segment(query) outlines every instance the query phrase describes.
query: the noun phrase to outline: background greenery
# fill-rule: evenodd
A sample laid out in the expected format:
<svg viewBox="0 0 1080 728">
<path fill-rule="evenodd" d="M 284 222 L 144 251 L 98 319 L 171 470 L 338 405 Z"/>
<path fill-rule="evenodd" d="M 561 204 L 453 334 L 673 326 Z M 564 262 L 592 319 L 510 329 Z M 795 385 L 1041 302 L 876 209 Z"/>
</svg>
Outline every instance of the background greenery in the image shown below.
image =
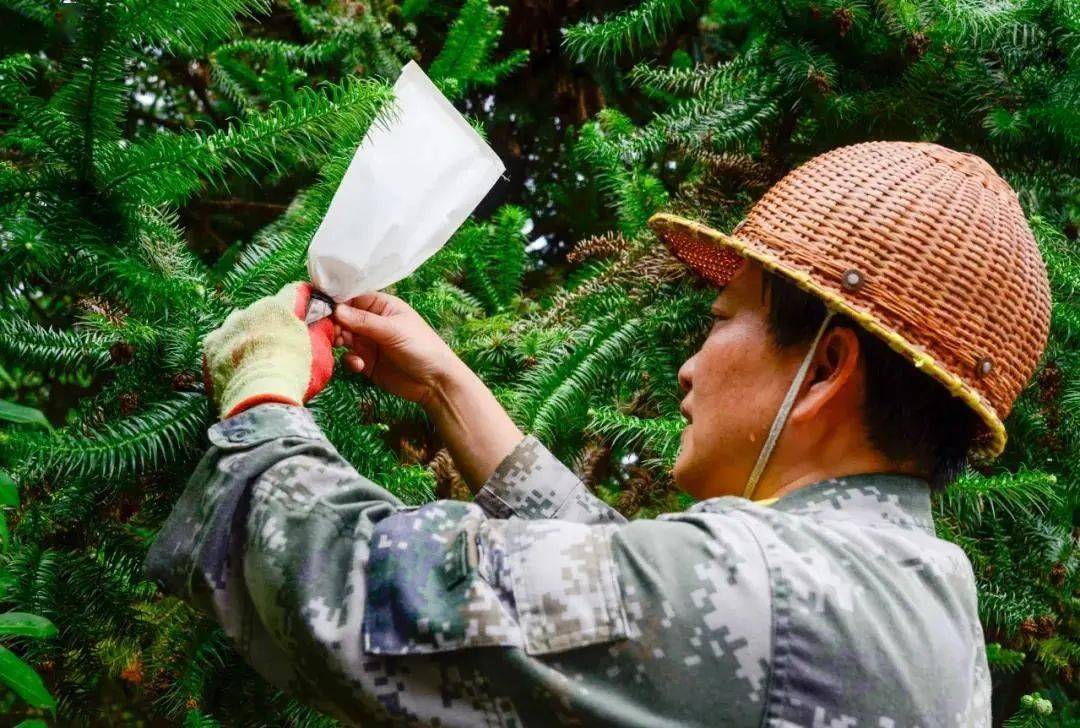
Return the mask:
<svg viewBox="0 0 1080 728">
<path fill-rule="evenodd" d="M 200 339 L 229 312 L 304 275 L 304 251 L 355 148 L 406 60 L 417 58 L 448 96 L 477 122 L 509 172 L 447 247 L 396 288 L 492 387 L 520 425 L 540 437 L 600 495 L 629 515 L 647 516 L 689 505 L 669 479 L 682 422 L 676 371 L 704 337 L 711 293 L 686 275 L 643 226 L 652 211 L 673 208 L 731 227 L 768 186 L 807 158 L 839 145 L 873 139 L 929 140 L 986 157 L 1017 189 L 1051 271 L 1055 300 L 1051 339 L 1044 361 L 1007 422 L 1011 443 L 998 462 L 976 466 L 934 503 L 940 534 L 964 546 L 975 568 L 995 687 L 995 722 L 1013 725 L 1067 725 L 1080 720 L 1076 479 L 1080 456 L 1080 260 L 1075 249 L 1080 212 L 1080 5 L 1073 0 L 649 0 L 630 6 L 586 0 L 533 0 L 499 8 L 485 0 L 80 0 L 0 0 L 0 398 L 45 412 L 46 426 L 22 409 L 6 407 L 0 447 L 0 607 L 21 616 L 0 618 L 3 652 L 34 666 L 56 703 L 0 664 L 0 713 L 12 722 L 41 715 L 51 724 L 322 725 L 331 722 L 263 683 L 234 653 L 217 627 L 141 578 L 142 557 L 204 446 L 209 416 L 198 375 Z M 468 494 L 421 410 L 341 374 L 312 404 L 333 442 L 359 469 L 411 502 Z"/>
</svg>

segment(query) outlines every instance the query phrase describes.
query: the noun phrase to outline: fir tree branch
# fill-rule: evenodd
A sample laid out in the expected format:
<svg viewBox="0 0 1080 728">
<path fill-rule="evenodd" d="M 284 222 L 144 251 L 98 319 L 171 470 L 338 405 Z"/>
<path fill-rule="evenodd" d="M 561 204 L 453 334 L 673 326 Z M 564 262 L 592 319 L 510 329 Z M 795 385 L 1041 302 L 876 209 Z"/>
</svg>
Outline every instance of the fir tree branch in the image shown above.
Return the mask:
<svg viewBox="0 0 1080 728">
<path fill-rule="evenodd" d="M 589 324 L 571 336 L 562 347 L 525 375 L 516 389 L 520 398 L 513 413 L 521 425 L 542 439 L 556 439 L 568 423 L 581 419 L 590 398 L 596 395 L 601 382 L 607 377 L 617 361 L 626 356 L 636 342 L 641 340 L 642 321 L 638 318 L 627 318 L 619 311 Z"/>
<path fill-rule="evenodd" d="M 605 18 L 601 22 L 583 21 L 564 30 L 564 46 L 579 60 L 592 59 L 599 63 L 613 62 L 622 53 L 659 43 L 665 35 L 697 5 L 696 0 L 643 0 L 638 6 Z"/>
<path fill-rule="evenodd" d="M 57 0 L 0 0 L 0 7 L 5 8 L 43 25 L 51 25 L 54 21 L 54 15 Z"/>
<path fill-rule="evenodd" d="M 10 360 L 17 361 L 20 365 L 34 367 L 46 372 L 77 371 L 95 372 L 109 365 L 109 342 L 100 336 L 78 331 L 65 331 L 41 327 L 19 318 L 5 315 L 0 317 L 0 353 Z"/>
<path fill-rule="evenodd" d="M 987 476 L 970 472 L 962 476 L 949 487 L 940 498 L 940 505 L 960 521 L 971 524 L 978 524 L 985 518 L 995 519 L 1018 516 L 1024 513 L 1042 513 L 1055 504 L 1060 502 L 1057 486 L 1057 478 L 1052 474 L 1036 471 L 1031 471 Z"/>
<path fill-rule="evenodd" d="M 0 104 L 17 108 L 17 103 L 27 92 L 26 82 L 33 76 L 33 63 L 29 54 L 19 53 L 0 58 Z"/>
<path fill-rule="evenodd" d="M 210 41 L 225 38 L 240 29 L 239 18 L 251 18 L 269 11 L 270 0 L 127 0 L 124 12 L 118 23 L 117 30 L 118 35 L 133 42 L 162 45 L 169 50 L 183 48 L 195 49 Z"/>
<path fill-rule="evenodd" d="M 10 442 L 27 472 L 46 472 L 84 477 L 94 476 L 113 480 L 162 465 L 180 453 L 191 449 L 201 440 L 208 416 L 205 397 L 192 393 L 177 393 L 173 398 L 153 404 L 145 412 L 107 424 L 93 435 L 85 436 L 72 432 L 64 432 L 50 438 L 21 434 L 13 435 Z"/>
<path fill-rule="evenodd" d="M 264 114 L 249 117 L 227 130 L 208 134 L 159 135 L 120 152 L 106 164 L 101 173 L 105 192 L 120 198 L 134 197 L 148 204 L 183 202 L 198 189 L 204 179 L 219 177 L 226 171 L 251 175 L 253 166 L 278 170 L 281 151 L 288 151 L 310 163 L 344 139 L 359 140 L 391 93 L 385 85 L 363 80 L 348 80 L 339 86 L 328 84 L 321 93 L 308 89 L 300 89 L 294 106 L 276 105 Z"/>
<path fill-rule="evenodd" d="M 528 55 L 526 51 L 518 50 L 495 65 L 488 60 L 502 34 L 502 27 L 509 10 L 502 6 L 492 7 L 487 0 L 465 0 L 456 18 L 451 24 L 442 49 L 429 67 L 429 76 L 452 100 L 459 98 L 474 84 L 492 85 L 525 62 Z"/>
<path fill-rule="evenodd" d="M 617 407 L 603 406 L 588 410 L 591 418 L 586 431 L 603 438 L 616 448 L 631 450 L 641 448 L 656 454 L 656 460 L 644 462 L 643 465 L 667 470 L 673 466 L 680 446 L 680 436 L 686 424 L 685 420 L 681 415 L 655 418 L 643 418 L 621 412 Z"/>
</svg>

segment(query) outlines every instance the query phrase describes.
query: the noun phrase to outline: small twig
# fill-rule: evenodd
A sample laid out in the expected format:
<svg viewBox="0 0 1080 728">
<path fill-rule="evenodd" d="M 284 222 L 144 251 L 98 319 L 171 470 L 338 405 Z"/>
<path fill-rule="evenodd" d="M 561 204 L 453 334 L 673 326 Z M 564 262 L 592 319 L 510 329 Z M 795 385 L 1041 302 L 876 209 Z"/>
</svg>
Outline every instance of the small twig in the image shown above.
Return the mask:
<svg viewBox="0 0 1080 728">
<path fill-rule="evenodd" d="M 287 205 L 282 203 L 278 203 L 248 200 L 243 200 L 235 199 L 220 200 L 208 199 L 198 201 L 195 205 L 216 207 L 233 210 L 242 209 L 283 211 L 287 209 Z"/>
<path fill-rule="evenodd" d="M 222 127 L 226 126 L 225 120 L 216 112 L 215 107 L 208 94 L 208 86 L 205 77 L 192 71 L 191 66 L 184 62 L 181 66 L 182 71 L 196 95 L 202 104 L 206 113 L 212 118 L 217 126 Z M 200 63 L 198 66 L 201 71 L 202 67 Z"/>
</svg>

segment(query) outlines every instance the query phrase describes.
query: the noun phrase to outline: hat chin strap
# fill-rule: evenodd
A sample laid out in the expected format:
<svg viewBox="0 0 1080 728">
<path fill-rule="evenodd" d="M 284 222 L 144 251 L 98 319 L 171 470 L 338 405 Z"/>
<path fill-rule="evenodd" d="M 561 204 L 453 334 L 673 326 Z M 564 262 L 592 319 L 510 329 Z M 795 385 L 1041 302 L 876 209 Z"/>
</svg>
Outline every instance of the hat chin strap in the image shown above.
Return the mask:
<svg viewBox="0 0 1080 728">
<path fill-rule="evenodd" d="M 836 313 L 830 309 L 818 330 L 795 376 L 775 417 L 768 435 L 744 489 L 743 498 L 751 498 L 792 408 L 798 391 L 807 373 L 818 344 L 829 323 Z"/>
</svg>

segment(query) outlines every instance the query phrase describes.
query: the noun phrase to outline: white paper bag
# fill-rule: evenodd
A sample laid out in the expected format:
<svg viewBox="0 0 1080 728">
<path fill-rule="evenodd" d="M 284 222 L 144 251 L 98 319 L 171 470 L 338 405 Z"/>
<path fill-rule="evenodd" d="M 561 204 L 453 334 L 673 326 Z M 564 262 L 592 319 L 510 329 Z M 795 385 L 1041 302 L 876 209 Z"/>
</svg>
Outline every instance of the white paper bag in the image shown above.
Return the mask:
<svg viewBox="0 0 1080 728">
<path fill-rule="evenodd" d="M 413 61 L 405 66 L 394 87 L 395 103 L 390 117 L 371 126 L 353 158 L 310 245 L 308 253 L 308 272 L 315 287 L 339 303 L 365 292 L 381 289 L 406 277 L 443 246 L 506 169 L 499 158 Z"/>
</svg>

